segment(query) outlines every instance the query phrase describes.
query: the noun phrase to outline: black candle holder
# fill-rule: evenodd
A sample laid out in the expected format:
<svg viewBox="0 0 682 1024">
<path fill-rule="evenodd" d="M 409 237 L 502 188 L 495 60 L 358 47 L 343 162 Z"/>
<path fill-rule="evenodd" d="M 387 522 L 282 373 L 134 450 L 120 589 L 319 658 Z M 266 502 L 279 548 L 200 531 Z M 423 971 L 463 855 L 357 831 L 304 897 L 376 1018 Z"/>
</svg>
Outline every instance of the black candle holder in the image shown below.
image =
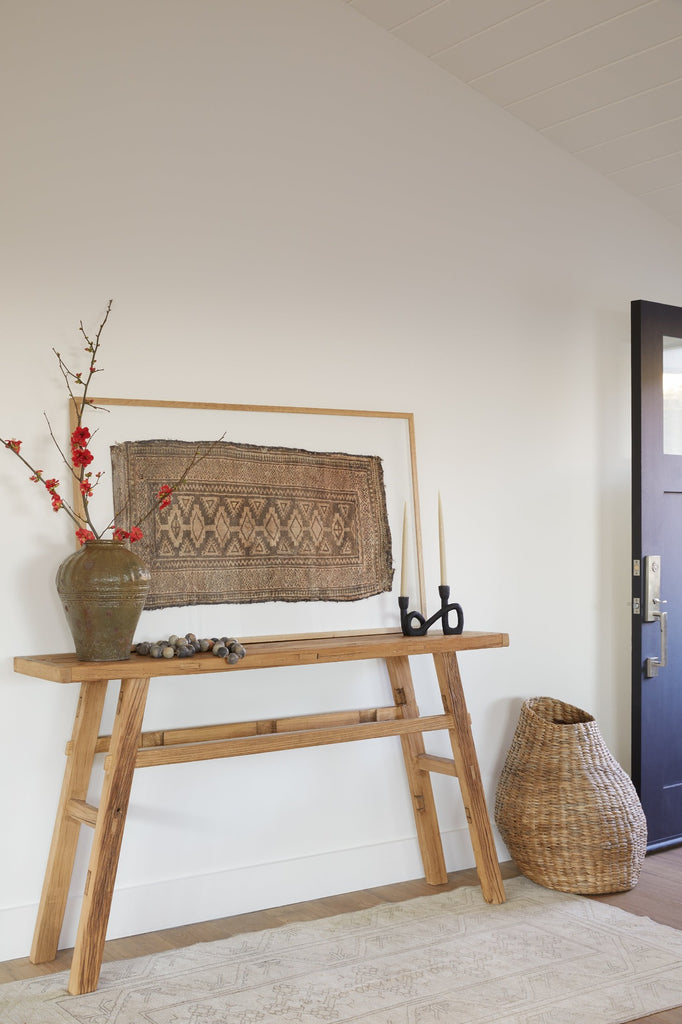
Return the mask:
<svg viewBox="0 0 682 1024">
<path fill-rule="evenodd" d="M 462 634 L 464 621 L 462 607 L 456 603 L 448 603 L 450 594 L 450 587 L 446 585 L 439 585 L 438 590 L 441 601 L 441 609 L 426 620 L 418 611 L 408 611 L 409 596 L 398 596 L 402 634 L 406 636 L 421 636 L 426 635 L 431 626 L 439 620 L 442 620 L 442 630 L 445 635 Z M 449 622 L 449 614 L 453 610 L 457 615 L 457 626 L 451 626 Z M 414 621 L 418 625 L 413 625 Z"/>
</svg>

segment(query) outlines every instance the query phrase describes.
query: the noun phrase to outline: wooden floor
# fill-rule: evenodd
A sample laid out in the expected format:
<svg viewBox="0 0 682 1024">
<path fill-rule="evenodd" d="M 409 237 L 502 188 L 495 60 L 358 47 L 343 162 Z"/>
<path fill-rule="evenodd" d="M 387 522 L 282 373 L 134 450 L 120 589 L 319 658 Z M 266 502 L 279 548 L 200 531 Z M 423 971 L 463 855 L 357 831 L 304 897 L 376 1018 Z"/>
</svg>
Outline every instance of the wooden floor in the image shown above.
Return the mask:
<svg viewBox="0 0 682 1024">
<path fill-rule="evenodd" d="M 104 961 L 132 958 L 172 948 L 225 938 L 236 934 L 266 929 L 290 922 L 316 919 L 390 902 L 394 902 L 477 883 L 475 869 L 450 874 L 448 884 L 433 887 L 420 880 L 399 883 L 332 897 L 119 939 L 106 942 Z M 651 855 L 646 858 L 637 887 L 632 892 L 594 898 L 622 908 L 631 913 L 649 917 L 660 923 L 682 930 L 682 846 L 674 849 Z M 25 958 L 0 963 L 0 983 L 29 978 L 70 969 L 71 950 L 61 950 L 54 962 L 34 966 Z M 682 1024 L 682 1007 L 635 1020 L 631 1024 Z M 509 862 L 502 865 L 503 878 L 509 878 L 518 874 L 514 865 Z"/>
</svg>

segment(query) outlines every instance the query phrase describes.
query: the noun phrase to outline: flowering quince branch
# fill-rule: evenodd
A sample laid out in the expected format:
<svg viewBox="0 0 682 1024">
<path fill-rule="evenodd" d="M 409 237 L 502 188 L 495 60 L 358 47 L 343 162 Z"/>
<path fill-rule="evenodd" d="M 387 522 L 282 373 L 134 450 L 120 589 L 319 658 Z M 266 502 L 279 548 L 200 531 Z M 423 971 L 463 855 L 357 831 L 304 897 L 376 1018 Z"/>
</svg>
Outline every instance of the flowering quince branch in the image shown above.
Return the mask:
<svg viewBox="0 0 682 1024">
<path fill-rule="evenodd" d="M 90 429 L 81 422 L 86 408 L 97 408 L 88 396 L 88 390 L 94 375 L 100 371 L 97 361 L 102 332 L 107 322 L 113 302 L 109 299 L 104 316 L 93 339 L 88 335 L 81 320 L 79 330 L 86 342 L 85 350 L 89 358 L 88 370 L 73 372 L 64 361 L 60 353 L 53 349 L 75 414 L 76 425 L 70 436 L 70 459 L 65 453 L 56 438 L 49 421 L 45 415 L 50 435 L 70 475 L 78 485 L 83 510 L 82 514 L 74 509 L 59 493 L 60 482 L 56 477 L 45 478 L 43 470 L 35 468 L 21 453 L 22 440 L 0 438 L 0 444 L 19 458 L 30 471 L 30 480 L 35 483 L 42 483 L 50 496 L 53 511 L 58 512 L 63 510 L 76 525 L 76 537 L 81 545 L 90 540 L 97 540 L 110 529 L 114 540 L 128 540 L 131 544 L 143 538 L 139 523 L 128 530 L 113 526 L 116 517 L 99 533 L 91 520 L 89 505 L 94 489 L 100 482 L 103 471 L 94 473 L 88 469 L 94 458 L 89 446 L 92 436 Z M 145 521 L 152 512 L 167 508 L 171 503 L 173 494 L 185 481 L 189 473 L 199 461 L 206 457 L 216 441 L 202 454 L 198 448 L 180 479 L 173 484 L 163 484 L 156 495 L 153 503 L 140 522 Z M 82 389 L 78 397 L 74 388 Z"/>
<path fill-rule="evenodd" d="M 163 484 L 155 496 L 154 502 L 146 512 L 140 521 L 142 524 L 153 512 L 163 510 L 171 505 L 173 495 L 176 490 L 180 489 L 195 466 L 204 459 L 219 442 L 223 440 L 225 433 L 220 438 L 212 442 L 206 450 L 202 452 L 198 446 L 195 452 L 181 477 L 173 485 Z M 143 535 L 138 523 L 129 532 L 118 528 L 113 528 L 113 539 L 128 539 L 132 542 L 141 539 Z M 106 528 L 112 528 L 117 515 Z"/>
</svg>

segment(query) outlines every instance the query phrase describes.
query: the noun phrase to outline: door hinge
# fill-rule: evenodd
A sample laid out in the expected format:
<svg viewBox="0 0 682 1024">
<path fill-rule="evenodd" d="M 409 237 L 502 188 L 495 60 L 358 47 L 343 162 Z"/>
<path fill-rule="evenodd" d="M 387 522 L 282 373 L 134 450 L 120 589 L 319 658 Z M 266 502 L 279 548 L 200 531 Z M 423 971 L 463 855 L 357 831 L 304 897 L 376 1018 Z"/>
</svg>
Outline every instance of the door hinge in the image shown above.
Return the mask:
<svg viewBox="0 0 682 1024">
<path fill-rule="evenodd" d="M 641 564 L 640 559 L 633 559 L 633 576 L 638 578 L 641 574 Z"/>
<path fill-rule="evenodd" d="M 641 614 L 641 607 L 640 598 L 633 598 L 632 607 L 633 615 L 637 615 Z"/>
</svg>

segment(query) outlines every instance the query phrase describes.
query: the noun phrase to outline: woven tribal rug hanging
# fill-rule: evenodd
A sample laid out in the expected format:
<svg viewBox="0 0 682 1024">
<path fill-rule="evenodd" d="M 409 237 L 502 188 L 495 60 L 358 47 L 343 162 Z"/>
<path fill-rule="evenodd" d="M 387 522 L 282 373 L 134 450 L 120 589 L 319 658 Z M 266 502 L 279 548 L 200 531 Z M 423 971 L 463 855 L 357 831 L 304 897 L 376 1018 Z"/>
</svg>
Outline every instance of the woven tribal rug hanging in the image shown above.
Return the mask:
<svg viewBox="0 0 682 1024">
<path fill-rule="evenodd" d="M 231 443 L 188 442 L 167 439 L 124 442 L 111 448 L 116 524 L 128 530 L 145 515 L 161 485 L 180 479 L 198 449 L 208 450 L 173 497 L 171 506 L 145 519 L 143 537 L 135 549 L 151 570 L 152 582 L 145 608 L 151 609 L 187 605 L 281 601 L 354 601 L 391 590 L 393 570 L 382 465 L 379 457 Z"/>
</svg>

